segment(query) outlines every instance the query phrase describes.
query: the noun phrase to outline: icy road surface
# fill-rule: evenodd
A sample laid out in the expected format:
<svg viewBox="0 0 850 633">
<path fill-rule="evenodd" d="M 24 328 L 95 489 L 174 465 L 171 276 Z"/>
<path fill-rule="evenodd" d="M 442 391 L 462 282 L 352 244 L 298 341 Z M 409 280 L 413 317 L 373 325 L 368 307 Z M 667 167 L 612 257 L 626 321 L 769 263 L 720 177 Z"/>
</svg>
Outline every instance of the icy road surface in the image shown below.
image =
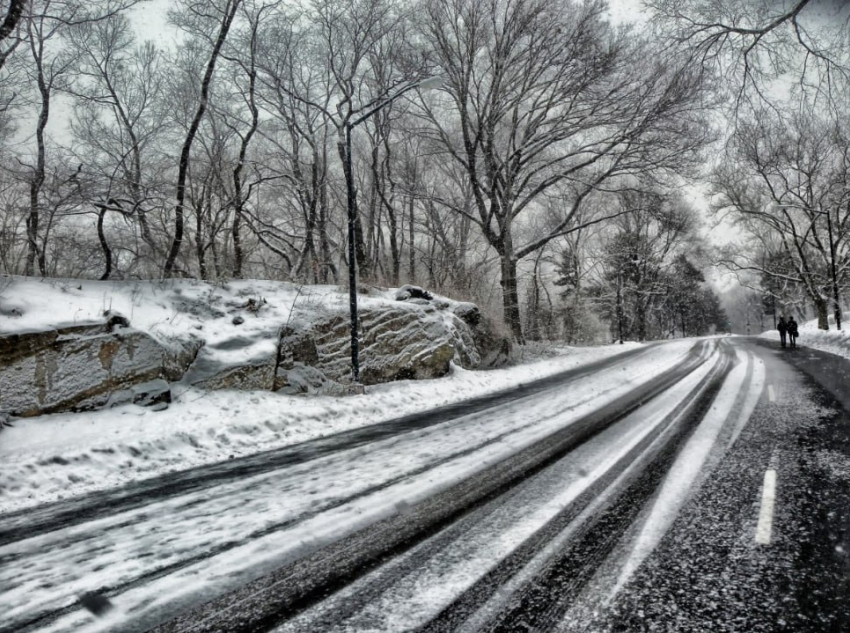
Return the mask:
<svg viewBox="0 0 850 633">
<path fill-rule="evenodd" d="M 166 487 L 143 504 L 120 502 L 54 526 L 41 525 L 33 537 L 18 529 L 0 548 L 0 631 L 307 631 L 516 630 L 520 622 L 528 630 L 618 630 L 616 618 L 631 617 L 640 606 L 624 611 L 618 606 L 643 594 L 633 589 L 653 582 L 642 577 L 669 549 L 668 538 L 691 513 L 695 496 L 712 493 L 714 477 L 728 469 L 729 456 L 746 448 L 754 462 L 747 466 L 756 482 L 735 488 L 743 500 L 732 520 L 736 538 L 747 544 L 742 557 L 761 554 L 753 542 L 765 469 L 778 470 L 781 496 L 785 473 L 777 461 L 778 449 L 753 436 L 750 421 L 763 407 L 776 405 L 775 385 L 767 376 L 764 351 L 739 341 L 712 339 L 659 344 L 541 388 L 532 387 L 494 405 L 382 433 L 351 448 L 340 446 L 291 455 L 281 465 L 202 485 Z M 116 608 L 99 620 L 80 608 L 78 596 L 93 590 L 110 597 Z M 820 411 L 810 406 L 803 414 L 812 426 Z M 682 617 L 681 608 L 661 612 L 664 617 Z M 785 365 L 787 384 L 800 379 Z"/>
</svg>

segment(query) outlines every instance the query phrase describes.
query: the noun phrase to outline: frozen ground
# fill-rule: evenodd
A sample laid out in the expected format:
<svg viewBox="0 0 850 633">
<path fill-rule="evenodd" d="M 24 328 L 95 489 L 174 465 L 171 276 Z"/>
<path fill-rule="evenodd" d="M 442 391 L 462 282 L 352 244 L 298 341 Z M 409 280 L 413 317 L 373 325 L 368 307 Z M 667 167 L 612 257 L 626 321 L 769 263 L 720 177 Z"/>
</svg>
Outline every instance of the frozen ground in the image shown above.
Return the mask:
<svg viewBox="0 0 850 633">
<path fill-rule="evenodd" d="M 829 322 L 831 330 L 818 330 L 816 319 L 800 324 L 798 328 L 799 333 L 798 344 L 804 347 L 811 347 L 850 359 L 850 333 L 848 329 L 850 323 L 842 323 L 842 330 L 836 330 L 834 319 L 830 316 Z M 778 346 L 780 339 L 778 331 L 774 329 L 766 331 L 759 336 L 763 338 L 773 340 Z"/>
<path fill-rule="evenodd" d="M 95 412 L 53 415 L 15 421 L 14 427 L 0 431 L 0 512 L 8 512 L 160 474 L 276 448 L 494 392 L 620 353 L 637 344 L 586 348 L 558 348 L 559 355 L 518 366 L 476 373 L 455 367 L 447 378 L 422 381 L 403 381 L 371 387 L 365 395 L 346 397 L 291 397 L 263 391 L 229 391 L 209 392 L 177 387 L 171 407 L 162 413 L 131 405 Z M 59 323 L 99 319 L 107 309 L 127 315 L 134 327 L 151 333 L 164 342 L 194 333 L 203 335 L 209 344 L 237 334 L 250 334 L 258 342 L 242 350 L 247 355 L 267 353 L 263 345 L 273 345 L 273 337 L 262 336 L 264 332 L 273 332 L 289 319 L 320 311 L 332 303 L 348 301 L 346 295 L 333 286 L 303 288 L 276 282 L 232 282 L 221 287 L 194 281 L 138 282 L 42 281 L 17 278 L 0 293 L 0 332 L 42 329 Z M 229 318 L 210 318 L 212 313 L 236 311 L 250 299 L 267 301 L 256 315 L 249 313 L 238 331 Z M 391 299 L 393 291 L 375 291 L 361 303 Z"/>
</svg>

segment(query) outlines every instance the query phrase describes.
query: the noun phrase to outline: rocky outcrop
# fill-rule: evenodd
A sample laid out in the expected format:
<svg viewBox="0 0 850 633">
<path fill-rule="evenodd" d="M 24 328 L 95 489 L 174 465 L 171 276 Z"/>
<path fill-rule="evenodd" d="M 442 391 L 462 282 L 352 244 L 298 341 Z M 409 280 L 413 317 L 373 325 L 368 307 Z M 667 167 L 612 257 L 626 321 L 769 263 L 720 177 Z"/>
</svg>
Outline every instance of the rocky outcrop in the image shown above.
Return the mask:
<svg viewBox="0 0 850 633">
<path fill-rule="evenodd" d="M 124 404 L 133 404 L 158 410 L 165 409 L 172 400 L 170 385 L 166 380 L 160 378 L 135 385 L 130 388 L 113 393 L 107 403 L 108 407 L 118 406 Z"/>
<path fill-rule="evenodd" d="M 204 347 L 183 377 L 182 382 L 198 388 L 210 390 L 228 389 L 243 390 L 269 390 L 273 389 L 278 350 L 278 331 L 274 331 L 235 336 Z"/>
<path fill-rule="evenodd" d="M 193 360 L 202 342 L 196 339 L 174 344 L 174 348 L 166 348 L 145 333 L 125 327 L 118 327 L 119 323 L 113 319 L 109 322 L 66 326 L 47 331 L 13 334 L 0 337 L 0 410 L 15 416 L 29 416 L 60 411 L 92 409 L 105 405 L 113 394 L 154 379 L 177 380 Z"/>
<path fill-rule="evenodd" d="M 302 313 L 280 330 L 273 321 L 258 326 L 256 321 L 244 322 L 223 338 L 219 333 L 208 346 L 194 336 L 187 341 L 173 342 L 133 329 L 126 317 L 111 313 L 105 322 L 69 325 L 47 331 L 0 335 L 0 415 L 27 416 L 63 411 L 74 411 L 132 403 L 157 409 L 167 407 L 171 399 L 170 383 L 176 382 L 202 389 L 274 390 L 286 394 L 342 394 L 351 392 L 350 324 L 347 311 L 332 311 L 325 305 Z M 474 304 L 448 301 L 416 286 L 403 286 L 395 295 L 396 302 L 365 301 L 360 310 L 360 380 L 367 386 L 402 379 L 435 378 L 447 374 L 452 362 L 468 369 L 495 366 L 506 361 L 511 351 L 508 337 L 500 336 Z M 250 300 L 239 307 L 251 312 L 251 301 L 257 310 L 266 300 Z M 202 309 L 192 303 L 177 303 L 178 311 Z M 226 313 L 207 308 L 211 320 L 223 318 Z"/>
<path fill-rule="evenodd" d="M 418 379 L 438 377 L 447 374 L 452 360 L 467 368 L 475 368 L 480 360 L 471 332 L 459 317 L 426 301 L 422 304 L 403 305 L 360 310 L 360 375 L 362 383 L 368 385 L 403 379 Z M 302 326 L 289 326 L 282 332 L 276 383 L 276 389 L 302 387 L 303 392 L 334 392 L 343 383 L 350 382 L 350 323 L 347 316 L 334 315 L 321 320 L 315 320 Z M 306 371 L 308 367 L 319 371 Z"/>
<path fill-rule="evenodd" d="M 498 367 L 506 364 L 510 361 L 513 350 L 513 342 L 511 336 L 500 334 L 498 326 L 491 320 L 483 316 L 477 306 L 472 303 L 461 302 L 453 305 L 452 312 L 459 318 L 471 329 L 474 342 L 480 356 L 478 367 L 482 369 Z"/>
<path fill-rule="evenodd" d="M 182 381 L 198 388 L 209 390 L 231 389 L 238 390 L 271 390 L 274 385 L 276 363 L 274 355 L 263 358 L 251 359 L 237 365 L 223 363 L 211 358 L 198 358 L 184 377 Z"/>
</svg>

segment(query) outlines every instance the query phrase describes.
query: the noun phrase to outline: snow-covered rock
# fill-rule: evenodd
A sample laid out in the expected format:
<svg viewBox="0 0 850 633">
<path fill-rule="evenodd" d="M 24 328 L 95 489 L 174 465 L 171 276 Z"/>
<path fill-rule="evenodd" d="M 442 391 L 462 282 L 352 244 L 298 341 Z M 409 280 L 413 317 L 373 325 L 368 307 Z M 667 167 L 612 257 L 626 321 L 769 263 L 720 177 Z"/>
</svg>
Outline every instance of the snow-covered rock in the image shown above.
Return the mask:
<svg viewBox="0 0 850 633">
<path fill-rule="evenodd" d="M 283 282 L 245 280 L 219 284 L 190 280 L 104 282 L 10 277 L 0 297 L 0 410 L 17 416 L 100 407 L 111 401 L 136 401 L 132 387 L 159 378 L 191 388 L 281 391 L 285 394 L 340 394 L 350 392 L 351 368 L 348 303 L 346 293 L 333 286 L 299 286 Z M 397 290 L 370 288 L 360 298 L 360 376 L 363 384 L 371 385 L 395 380 L 439 377 L 449 373 L 451 363 L 467 369 L 500 364 L 510 345 L 471 303 L 456 302 L 412 285 Z M 65 327 L 59 324 L 72 318 L 77 324 Z"/>
<path fill-rule="evenodd" d="M 422 299 L 430 301 L 434 298 L 431 293 L 418 286 L 412 285 L 404 285 L 398 289 L 395 295 L 396 301 L 406 301 L 412 299 Z"/>
<path fill-rule="evenodd" d="M 475 304 L 466 302 L 458 302 L 451 306 L 451 311 L 471 329 L 475 346 L 481 356 L 477 368 L 493 368 L 505 365 L 510 361 L 513 350 L 513 342 L 509 336 L 500 334 L 495 323 L 483 316 Z"/>
<path fill-rule="evenodd" d="M 169 384 L 166 380 L 159 378 L 133 386 L 133 387 L 115 393 L 109 398 L 107 406 L 112 407 L 127 404 L 135 404 L 140 406 L 153 408 L 155 410 L 164 410 L 172 400 L 171 388 Z"/>
<path fill-rule="evenodd" d="M 448 373 L 452 361 L 465 368 L 477 368 L 480 359 L 470 328 L 451 311 L 441 310 L 430 304 L 407 303 L 377 308 L 367 308 L 359 311 L 360 377 L 363 384 L 376 384 L 401 379 L 418 379 L 439 377 Z M 339 384 L 350 380 L 351 367 L 350 352 L 350 321 L 347 314 L 338 313 L 322 319 L 300 322 L 286 328 L 282 332 L 277 376 L 278 388 L 290 387 L 306 382 L 312 386 L 306 391 L 335 392 Z M 326 383 L 327 389 L 320 387 L 321 379 L 315 372 L 304 373 L 307 366 L 318 370 Z"/>
<path fill-rule="evenodd" d="M 113 328 L 114 320 L 106 322 L 71 325 L 42 331 L 16 333 L 0 336 L 0 410 L 15 416 L 24 417 L 60 411 L 92 409 L 105 405 L 113 394 L 154 379 L 177 380 L 192 361 L 202 341 L 189 337 L 166 348 L 144 332 L 124 327 Z"/>
</svg>

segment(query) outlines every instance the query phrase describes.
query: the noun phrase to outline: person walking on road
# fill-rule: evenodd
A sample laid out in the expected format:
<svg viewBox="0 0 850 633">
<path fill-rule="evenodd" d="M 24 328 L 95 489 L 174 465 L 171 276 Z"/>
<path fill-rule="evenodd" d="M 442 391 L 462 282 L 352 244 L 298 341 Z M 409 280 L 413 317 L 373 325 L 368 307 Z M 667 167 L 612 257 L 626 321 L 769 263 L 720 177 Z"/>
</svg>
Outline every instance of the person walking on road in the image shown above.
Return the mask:
<svg viewBox="0 0 850 633">
<path fill-rule="evenodd" d="M 796 341 L 798 334 L 798 323 L 790 316 L 787 325 L 787 330 L 790 342 L 790 348 L 796 348 Z"/>
<path fill-rule="evenodd" d="M 785 320 L 784 316 L 781 316 L 776 326 L 780 336 L 781 347 L 784 348 L 786 347 L 786 334 L 788 329 L 788 325 Z"/>
</svg>

